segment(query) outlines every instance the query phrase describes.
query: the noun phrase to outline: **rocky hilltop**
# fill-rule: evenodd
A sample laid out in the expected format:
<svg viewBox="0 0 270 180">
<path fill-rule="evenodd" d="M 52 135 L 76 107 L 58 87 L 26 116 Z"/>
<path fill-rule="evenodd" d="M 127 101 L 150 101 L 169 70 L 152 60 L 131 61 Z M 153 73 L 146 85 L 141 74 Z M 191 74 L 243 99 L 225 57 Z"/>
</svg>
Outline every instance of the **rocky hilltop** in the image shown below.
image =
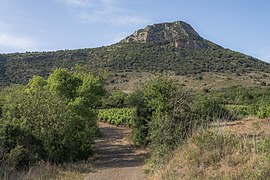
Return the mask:
<svg viewBox="0 0 270 180">
<path fill-rule="evenodd" d="M 122 40 L 121 43 L 129 43 L 133 42 L 138 43 L 167 43 L 175 47 L 176 48 L 182 48 L 197 49 L 206 48 L 208 47 L 208 43 L 201 37 L 199 35 L 192 27 L 191 25 L 182 21 L 175 21 L 177 22 L 169 23 L 163 23 L 151 25 L 148 25 L 146 28 L 136 31 L 131 35 Z"/>
</svg>

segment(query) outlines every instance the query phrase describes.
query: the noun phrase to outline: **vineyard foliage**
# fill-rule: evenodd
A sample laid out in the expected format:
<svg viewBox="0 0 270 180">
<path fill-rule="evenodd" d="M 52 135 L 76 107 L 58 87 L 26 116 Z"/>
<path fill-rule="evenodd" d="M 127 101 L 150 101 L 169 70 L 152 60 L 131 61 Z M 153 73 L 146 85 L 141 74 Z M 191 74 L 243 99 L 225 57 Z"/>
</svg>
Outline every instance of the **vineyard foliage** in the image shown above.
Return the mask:
<svg viewBox="0 0 270 180">
<path fill-rule="evenodd" d="M 259 118 L 266 118 L 270 117 L 270 105 L 262 104 L 264 105 L 262 105 L 258 108 L 257 115 Z"/>
<path fill-rule="evenodd" d="M 270 98 L 270 88 L 268 87 L 250 87 L 236 86 L 232 86 L 230 87 L 218 90 L 212 92 L 210 96 L 215 99 L 221 104 L 225 105 L 225 108 L 230 111 L 239 115 L 246 116 L 256 116 L 260 118 L 265 118 L 270 117 L 270 104 L 269 106 Z"/>
<path fill-rule="evenodd" d="M 133 126 L 134 116 L 134 112 L 136 111 L 132 108 L 113 108 L 109 109 L 100 109 L 98 112 L 98 119 L 102 121 L 104 121 L 108 123 L 118 125 L 122 124 L 130 126 L 130 127 Z"/>
</svg>

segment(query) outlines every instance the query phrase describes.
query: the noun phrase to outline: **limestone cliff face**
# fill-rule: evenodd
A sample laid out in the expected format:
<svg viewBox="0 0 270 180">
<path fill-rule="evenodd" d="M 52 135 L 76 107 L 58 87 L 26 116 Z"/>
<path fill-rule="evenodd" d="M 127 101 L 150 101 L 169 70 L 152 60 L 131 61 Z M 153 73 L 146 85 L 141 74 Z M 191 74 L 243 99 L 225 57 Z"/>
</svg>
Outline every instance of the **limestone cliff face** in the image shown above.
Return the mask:
<svg viewBox="0 0 270 180">
<path fill-rule="evenodd" d="M 119 42 L 124 43 L 148 43 L 155 42 L 160 43 L 169 44 L 175 47 L 176 48 L 181 48 L 198 49 L 205 48 L 208 46 L 206 41 L 201 37 L 199 35 L 190 25 L 182 21 L 175 21 L 177 22 L 169 23 L 163 23 L 151 25 L 146 27 L 146 28 L 136 31 L 131 35 Z"/>
</svg>

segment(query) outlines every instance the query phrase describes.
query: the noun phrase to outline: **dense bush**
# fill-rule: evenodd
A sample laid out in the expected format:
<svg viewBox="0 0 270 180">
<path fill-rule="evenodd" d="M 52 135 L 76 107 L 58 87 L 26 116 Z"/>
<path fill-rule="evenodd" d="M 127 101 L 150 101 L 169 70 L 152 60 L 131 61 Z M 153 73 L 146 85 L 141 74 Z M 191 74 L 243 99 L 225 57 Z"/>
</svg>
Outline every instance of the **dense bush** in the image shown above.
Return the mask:
<svg viewBox="0 0 270 180">
<path fill-rule="evenodd" d="M 104 86 L 104 81 L 102 77 L 96 77 L 88 73 L 80 72 L 70 73 L 63 69 L 57 69 L 49 76 L 47 80 L 37 76 L 33 77 L 25 87 L 10 87 L 1 93 L 2 111 L 0 122 L 0 137 L 1 141 L 0 148 L 0 165 L 1 169 L 15 169 L 30 165 L 42 159 L 60 163 L 66 161 L 74 161 L 87 158 L 92 153 L 91 145 L 98 130 L 96 123 L 97 116 L 95 108 L 98 104 L 98 102 L 105 93 Z"/>
<path fill-rule="evenodd" d="M 190 90 L 186 89 L 174 81 L 167 79 L 164 77 L 160 77 L 148 82 L 140 89 L 133 93 L 129 98 L 132 106 L 136 107 L 136 113 L 134 133 L 134 140 L 135 144 L 142 145 L 153 144 L 159 137 L 163 141 L 162 144 L 174 144 L 178 141 L 183 139 L 195 125 L 201 125 L 205 122 L 207 123 L 216 119 L 225 119 L 230 120 L 235 118 L 234 115 L 215 99 L 204 95 L 192 93 Z M 168 136 L 170 140 L 166 139 Z M 154 133 L 160 133 L 158 135 Z"/>
<path fill-rule="evenodd" d="M 100 109 L 98 112 L 98 119 L 102 121 L 109 122 L 107 123 L 118 125 L 122 124 L 127 125 L 131 127 L 133 124 L 134 114 L 134 110 L 131 108 L 112 108 L 110 109 Z"/>
<path fill-rule="evenodd" d="M 134 129 L 134 143 L 137 145 L 145 145 L 149 144 L 153 149 L 160 148 L 164 147 L 165 148 L 171 147 L 184 139 L 189 132 L 194 123 L 198 123 L 196 117 L 192 108 L 193 104 L 193 97 L 191 93 L 183 88 L 173 81 L 162 77 L 160 77 L 145 84 L 142 89 L 139 90 L 133 94 L 133 100 L 132 104 L 136 107 L 136 115 Z"/>
<path fill-rule="evenodd" d="M 202 119 L 211 120 L 220 119 L 227 120 L 231 120 L 236 118 L 236 115 L 228 110 L 219 102 L 213 98 L 202 95 L 197 95 L 194 102 L 194 105 L 196 109 L 197 113 Z"/>
<path fill-rule="evenodd" d="M 121 91 L 114 91 L 112 92 L 102 99 L 102 108 L 124 108 L 128 107 L 128 94 Z"/>
</svg>

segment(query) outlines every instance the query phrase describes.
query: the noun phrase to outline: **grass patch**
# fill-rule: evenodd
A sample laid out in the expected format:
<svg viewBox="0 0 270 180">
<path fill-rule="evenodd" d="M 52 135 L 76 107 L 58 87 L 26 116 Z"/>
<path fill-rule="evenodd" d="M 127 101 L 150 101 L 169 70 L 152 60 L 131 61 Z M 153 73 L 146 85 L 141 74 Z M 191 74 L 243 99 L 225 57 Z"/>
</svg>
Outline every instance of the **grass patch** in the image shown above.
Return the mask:
<svg viewBox="0 0 270 180">
<path fill-rule="evenodd" d="M 264 136 L 258 143 L 254 143 L 252 140 L 232 134 L 218 132 L 209 130 L 205 130 L 197 133 L 190 138 L 187 142 L 175 150 L 171 155 L 170 161 L 152 176 L 155 179 L 267 179 L 270 175 L 270 150 L 269 152 L 270 144 L 270 137 Z"/>
<path fill-rule="evenodd" d="M 11 179 L 14 180 L 22 180 L 20 179 L 35 180 L 39 179 L 41 180 L 46 179 L 50 179 L 54 180 L 58 179 L 65 180 L 80 179 L 84 179 L 87 175 L 88 174 L 93 171 L 93 167 L 91 163 L 87 162 L 67 163 L 61 165 L 57 165 L 46 162 L 41 162 L 36 165 L 26 170 L 16 170 L 9 172 L 3 172 L 2 176 L 0 176 L 0 179 L 7 180 Z"/>
</svg>

